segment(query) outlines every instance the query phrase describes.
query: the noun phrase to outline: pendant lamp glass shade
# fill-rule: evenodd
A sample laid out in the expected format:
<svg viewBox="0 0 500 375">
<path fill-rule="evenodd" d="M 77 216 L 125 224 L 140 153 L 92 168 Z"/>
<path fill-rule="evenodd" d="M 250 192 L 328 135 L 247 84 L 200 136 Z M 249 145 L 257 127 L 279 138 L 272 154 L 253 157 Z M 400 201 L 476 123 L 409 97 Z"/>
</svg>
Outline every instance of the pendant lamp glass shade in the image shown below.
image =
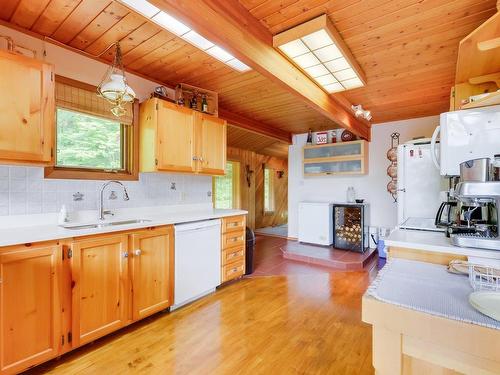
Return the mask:
<svg viewBox="0 0 500 375">
<path fill-rule="evenodd" d="M 119 117 L 126 114 L 126 109 L 122 107 L 124 103 L 134 102 L 136 95 L 134 91 L 128 84 L 123 67 L 121 50 L 118 41 L 114 45 L 116 49 L 114 61 L 107 71 L 100 84 L 97 89 L 99 95 L 114 105 L 111 111 L 115 116 Z"/>
</svg>

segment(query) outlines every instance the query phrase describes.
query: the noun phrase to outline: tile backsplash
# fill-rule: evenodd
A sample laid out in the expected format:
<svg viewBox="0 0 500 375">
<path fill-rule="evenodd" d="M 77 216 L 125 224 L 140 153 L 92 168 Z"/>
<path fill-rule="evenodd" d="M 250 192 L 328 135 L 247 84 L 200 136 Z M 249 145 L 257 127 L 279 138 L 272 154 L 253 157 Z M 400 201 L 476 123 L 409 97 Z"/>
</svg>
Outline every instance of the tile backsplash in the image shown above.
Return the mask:
<svg viewBox="0 0 500 375">
<path fill-rule="evenodd" d="M 63 204 L 67 206 L 68 212 L 98 209 L 98 197 L 100 188 L 107 181 L 43 179 L 44 171 L 42 167 L 0 166 L 0 216 L 58 212 Z M 144 173 L 139 175 L 139 181 L 124 181 L 130 197 L 130 201 L 122 201 L 123 193 L 120 187 L 116 185 L 112 185 L 106 188 L 104 195 L 106 208 L 139 207 L 186 204 L 207 203 L 212 202 L 212 181 L 210 176 L 203 176 L 159 173 Z M 81 194 L 83 199 L 74 201 L 74 196 L 77 192 Z M 113 190 L 117 199 L 109 199 Z"/>
</svg>

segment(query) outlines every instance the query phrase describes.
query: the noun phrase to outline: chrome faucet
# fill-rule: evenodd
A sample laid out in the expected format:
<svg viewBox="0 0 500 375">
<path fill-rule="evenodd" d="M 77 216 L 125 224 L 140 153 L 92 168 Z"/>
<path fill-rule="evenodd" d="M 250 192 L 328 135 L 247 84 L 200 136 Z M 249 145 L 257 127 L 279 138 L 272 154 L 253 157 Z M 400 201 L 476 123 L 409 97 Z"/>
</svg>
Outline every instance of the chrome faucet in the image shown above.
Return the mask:
<svg viewBox="0 0 500 375">
<path fill-rule="evenodd" d="M 111 211 L 105 211 L 104 209 L 103 198 L 103 194 L 106 187 L 112 183 L 117 184 L 122 187 L 124 192 L 123 196 L 123 200 L 126 201 L 130 200 L 126 187 L 120 181 L 112 180 L 107 182 L 101 187 L 100 191 L 99 212 L 99 219 L 101 220 L 105 220 L 105 215 L 107 214 L 111 214 Z"/>
</svg>

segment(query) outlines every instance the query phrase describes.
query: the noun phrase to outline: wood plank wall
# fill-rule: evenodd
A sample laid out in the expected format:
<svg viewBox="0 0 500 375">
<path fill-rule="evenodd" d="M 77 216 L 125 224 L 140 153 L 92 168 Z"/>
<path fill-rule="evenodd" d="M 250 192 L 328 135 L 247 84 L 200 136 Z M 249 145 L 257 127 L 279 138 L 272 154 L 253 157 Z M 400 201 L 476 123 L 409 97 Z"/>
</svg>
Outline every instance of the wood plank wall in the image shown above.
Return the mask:
<svg viewBox="0 0 500 375">
<path fill-rule="evenodd" d="M 232 147 L 228 147 L 228 152 L 227 156 L 228 160 L 236 161 L 240 162 L 240 209 L 248 210 L 247 225 L 252 229 L 287 223 L 288 215 L 288 160 L 275 157 L 258 154 L 252 151 L 245 150 Z M 273 214 L 268 214 L 264 215 L 264 200 L 263 184 L 264 178 L 263 165 L 267 165 L 277 171 L 282 170 L 285 172 L 282 178 L 278 178 L 276 173 L 274 176 L 274 183 L 275 209 Z M 248 185 L 246 177 L 246 165 L 249 165 L 250 169 L 254 171 L 250 179 L 250 188 Z"/>
</svg>

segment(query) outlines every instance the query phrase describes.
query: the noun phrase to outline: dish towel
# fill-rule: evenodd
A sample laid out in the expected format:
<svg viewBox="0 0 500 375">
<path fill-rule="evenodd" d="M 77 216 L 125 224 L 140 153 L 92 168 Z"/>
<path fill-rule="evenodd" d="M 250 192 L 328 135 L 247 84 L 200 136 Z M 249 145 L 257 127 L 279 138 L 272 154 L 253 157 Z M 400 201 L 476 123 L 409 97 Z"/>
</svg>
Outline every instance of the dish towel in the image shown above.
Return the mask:
<svg viewBox="0 0 500 375">
<path fill-rule="evenodd" d="M 446 266 L 395 258 L 387 263 L 367 290 L 366 294 L 384 302 L 419 311 L 447 318 L 500 330 L 500 322 L 480 313 L 471 306 L 468 301 L 469 294 L 473 292 L 467 276 L 448 273 Z"/>
</svg>

